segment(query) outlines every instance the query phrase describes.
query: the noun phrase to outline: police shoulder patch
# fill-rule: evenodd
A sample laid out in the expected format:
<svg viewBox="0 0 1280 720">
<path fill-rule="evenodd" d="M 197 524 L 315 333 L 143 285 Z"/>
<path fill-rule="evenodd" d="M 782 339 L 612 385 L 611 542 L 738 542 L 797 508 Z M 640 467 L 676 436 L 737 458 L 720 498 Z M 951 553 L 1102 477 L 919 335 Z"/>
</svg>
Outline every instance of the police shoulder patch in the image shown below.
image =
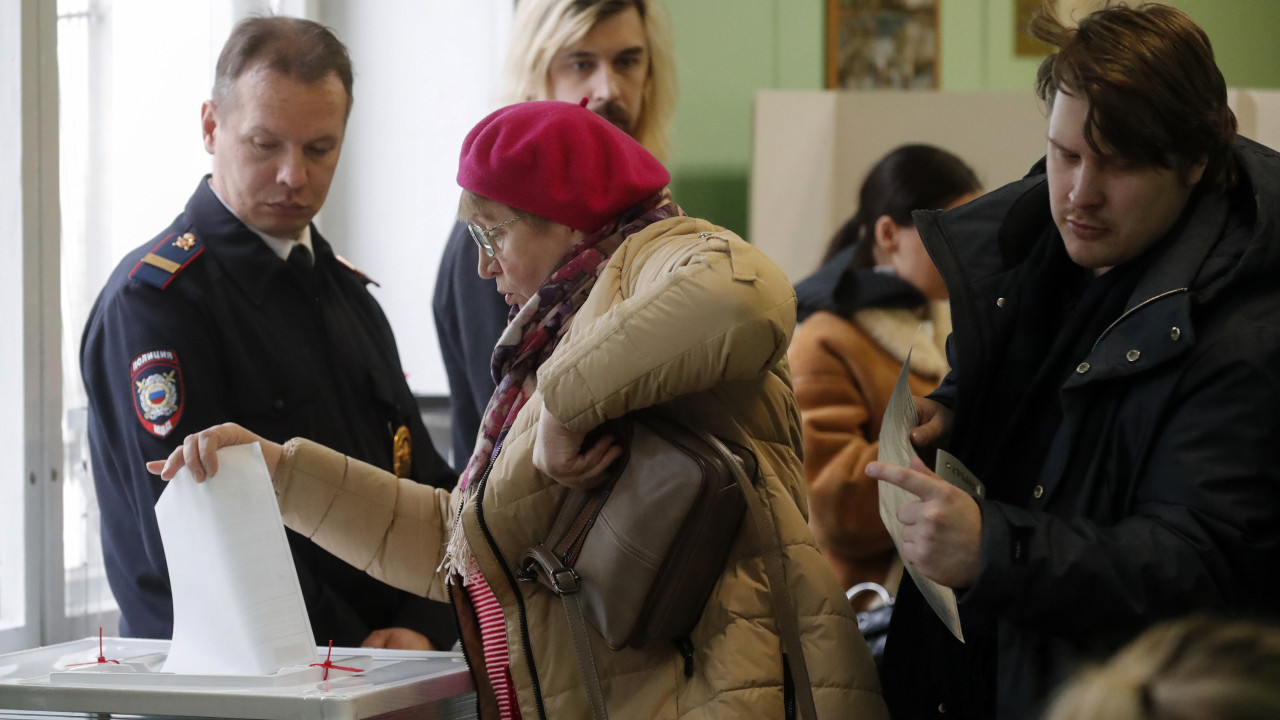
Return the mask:
<svg viewBox="0 0 1280 720">
<path fill-rule="evenodd" d="M 185 394 L 179 362 L 175 352 L 167 349 L 158 349 L 140 353 L 130 362 L 130 381 L 136 414 L 144 429 L 158 437 L 166 437 L 176 426 L 182 414 Z"/>
<path fill-rule="evenodd" d="M 158 288 L 163 289 L 204 250 L 202 242 L 191 232 L 180 234 L 172 234 L 166 237 L 141 259 L 130 273 L 130 278 Z"/>
</svg>

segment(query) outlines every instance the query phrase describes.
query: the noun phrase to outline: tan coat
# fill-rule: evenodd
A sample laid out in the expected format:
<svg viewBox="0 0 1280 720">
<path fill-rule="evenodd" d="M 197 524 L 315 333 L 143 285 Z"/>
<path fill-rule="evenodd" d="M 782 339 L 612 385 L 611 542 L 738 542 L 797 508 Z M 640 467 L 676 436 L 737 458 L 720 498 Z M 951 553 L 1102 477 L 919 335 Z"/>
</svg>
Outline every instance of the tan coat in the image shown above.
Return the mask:
<svg viewBox="0 0 1280 720">
<path fill-rule="evenodd" d="M 590 716 L 561 601 L 539 584 L 513 581 L 518 554 L 544 538 L 567 490 L 533 468 L 531 457 L 542 404 L 572 429 L 585 430 L 632 410 L 663 403 L 675 415 L 720 435 L 734 435 L 736 421 L 746 432 L 760 461 L 766 499 L 783 539 L 786 576 L 797 610 L 817 706 L 822 718 L 886 718 L 875 672 L 851 611 L 807 528 L 800 459 L 800 423 L 784 358 L 796 312 L 793 292 L 780 270 L 756 250 L 726 230 L 683 216 L 657 223 L 629 238 L 613 256 L 558 349 L 539 371 L 539 389 L 517 417 L 478 501 L 469 501 L 462 514 L 462 528 L 482 570 L 504 610 L 513 677 L 523 717 L 555 720 Z M 723 575 L 690 639 L 694 648 L 692 677 L 685 677 L 683 657 L 670 645 L 611 651 L 599 641 L 594 650 L 610 715 L 614 719 L 783 717 L 782 662 L 762 562 L 755 551 L 749 523 L 745 522 Z M 436 571 L 448 538 L 452 498 L 445 492 L 392 479 L 385 473 L 304 442 L 293 441 L 275 481 L 287 523 L 375 576 L 415 592 L 445 598 L 443 579 Z M 475 674 L 484 671 L 477 655 L 472 655 Z"/>
<path fill-rule="evenodd" d="M 789 352 L 797 400 L 803 417 L 805 474 L 811 509 L 810 523 L 820 546 L 845 588 L 867 581 L 880 583 L 894 592 L 902 571 L 893 544 L 879 516 L 877 482 L 864 474 L 867 463 L 877 458 L 880 429 L 885 409 L 903 363 L 914 342 L 908 379 L 913 394 L 924 395 L 936 388 L 948 369 L 942 345 L 951 329 L 945 303 L 936 304 L 929 315 L 935 320 L 917 337 L 923 314 L 907 309 L 863 309 L 850 320 L 827 311 L 816 312 L 798 327 Z M 864 608 L 869 597 L 860 598 L 857 607 Z"/>
</svg>

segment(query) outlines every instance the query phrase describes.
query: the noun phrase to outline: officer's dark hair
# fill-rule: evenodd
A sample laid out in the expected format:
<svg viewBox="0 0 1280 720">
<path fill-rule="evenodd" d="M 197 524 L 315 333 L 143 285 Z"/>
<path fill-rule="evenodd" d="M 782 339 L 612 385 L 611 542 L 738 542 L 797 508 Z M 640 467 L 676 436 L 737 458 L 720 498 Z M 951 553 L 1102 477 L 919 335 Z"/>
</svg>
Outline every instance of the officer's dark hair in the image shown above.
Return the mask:
<svg viewBox="0 0 1280 720">
<path fill-rule="evenodd" d="M 1208 36 L 1187 15 L 1171 7 L 1148 2 L 1133 8 L 1122 4 L 1093 12 L 1082 19 L 1077 28 L 1068 28 L 1057 18 L 1051 0 L 1045 0 L 1029 25 L 1034 36 L 1059 49 L 1040 64 L 1036 89 L 1050 109 L 1059 90 L 1089 101 L 1083 137 L 1093 151 L 1101 153 L 1104 143 L 1112 153 L 1143 166 L 1171 168 L 1183 173 L 1201 162 L 1207 163 L 1202 181 L 1210 188 L 1224 188 L 1234 183 L 1235 167 L 1232 151 L 1237 129 L 1236 118 L 1227 104 L 1226 83 L 1216 64 Z"/>
<path fill-rule="evenodd" d="M 254 16 L 243 19 L 236 24 L 224 46 L 217 62 L 212 97 L 215 106 L 222 106 L 234 97 L 235 83 L 244 72 L 260 64 L 274 71 L 306 83 L 319 82 L 334 73 L 341 82 L 347 95 L 346 113 L 349 117 L 353 101 L 353 75 L 352 64 L 346 47 L 330 29 L 313 21 L 290 17 Z"/>
<path fill-rule="evenodd" d="M 887 215 L 897 224 L 905 227 L 914 225 L 911 212 L 918 209 L 943 209 L 966 195 L 980 191 L 981 186 L 974 171 L 956 155 L 935 146 L 923 144 L 907 144 L 892 150 L 874 165 L 860 187 L 858 210 L 836 232 L 829 243 L 822 261 L 823 265 L 850 245 L 857 245 L 851 265 L 857 269 L 875 266 L 874 249 L 875 245 L 874 228 L 879 218 Z"/>
</svg>

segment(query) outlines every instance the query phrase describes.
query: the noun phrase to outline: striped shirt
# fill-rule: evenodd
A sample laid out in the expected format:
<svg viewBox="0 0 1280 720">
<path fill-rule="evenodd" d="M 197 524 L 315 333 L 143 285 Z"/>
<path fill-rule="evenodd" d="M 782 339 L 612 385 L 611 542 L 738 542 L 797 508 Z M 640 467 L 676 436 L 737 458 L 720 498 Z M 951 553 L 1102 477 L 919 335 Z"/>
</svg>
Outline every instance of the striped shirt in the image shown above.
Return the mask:
<svg viewBox="0 0 1280 720">
<path fill-rule="evenodd" d="M 480 628 L 485 668 L 496 695 L 502 720 L 520 720 L 521 716 L 516 700 L 510 669 L 509 652 L 502 609 L 492 589 L 483 575 L 477 572 L 469 577 L 464 587 L 474 607 Z"/>
</svg>

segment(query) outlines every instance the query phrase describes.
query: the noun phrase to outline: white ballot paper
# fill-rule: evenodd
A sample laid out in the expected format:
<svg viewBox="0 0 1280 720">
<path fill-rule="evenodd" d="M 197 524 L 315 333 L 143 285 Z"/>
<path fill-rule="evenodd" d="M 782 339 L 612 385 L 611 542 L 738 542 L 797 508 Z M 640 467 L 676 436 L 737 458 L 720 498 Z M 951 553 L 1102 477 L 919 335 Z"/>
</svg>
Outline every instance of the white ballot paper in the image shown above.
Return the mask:
<svg viewBox="0 0 1280 720">
<path fill-rule="evenodd" d="M 877 461 L 896 466 L 909 467 L 912 458 L 916 456 L 909 434 L 916 426 L 918 421 L 908 380 L 911 353 L 909 351 L 888 403 L 882 423 Z M 904 565 L 933 610 L 958 640 L 964 641 L 955 594 L 953 590 L 927 578 L 915 565 L 904 560 Z M 903 524 L 897 520 L 897 510 L 901 505 L 919 500 L 917 496 L 894 485 L 879 481 L 879 513 L 901 556 Z M 939 449 L 936 462 L 935 471 L 939 476 L 973 495 L 981 496 L 984 491 L 980 482 L 956 458 Z"/>
<path fill-rule="evenodd" d="M 170 482 L 154 507 L 167 560 L 174 607 L 173 641 L 162 672 L 225 675 L 267 675 L 286 667 L 320 661 L 275 495 L 258 443 L 221 448 L 218 452 L 218 473 L 203 483 L 196 483 L 185 466 Z"/>
</svg>

